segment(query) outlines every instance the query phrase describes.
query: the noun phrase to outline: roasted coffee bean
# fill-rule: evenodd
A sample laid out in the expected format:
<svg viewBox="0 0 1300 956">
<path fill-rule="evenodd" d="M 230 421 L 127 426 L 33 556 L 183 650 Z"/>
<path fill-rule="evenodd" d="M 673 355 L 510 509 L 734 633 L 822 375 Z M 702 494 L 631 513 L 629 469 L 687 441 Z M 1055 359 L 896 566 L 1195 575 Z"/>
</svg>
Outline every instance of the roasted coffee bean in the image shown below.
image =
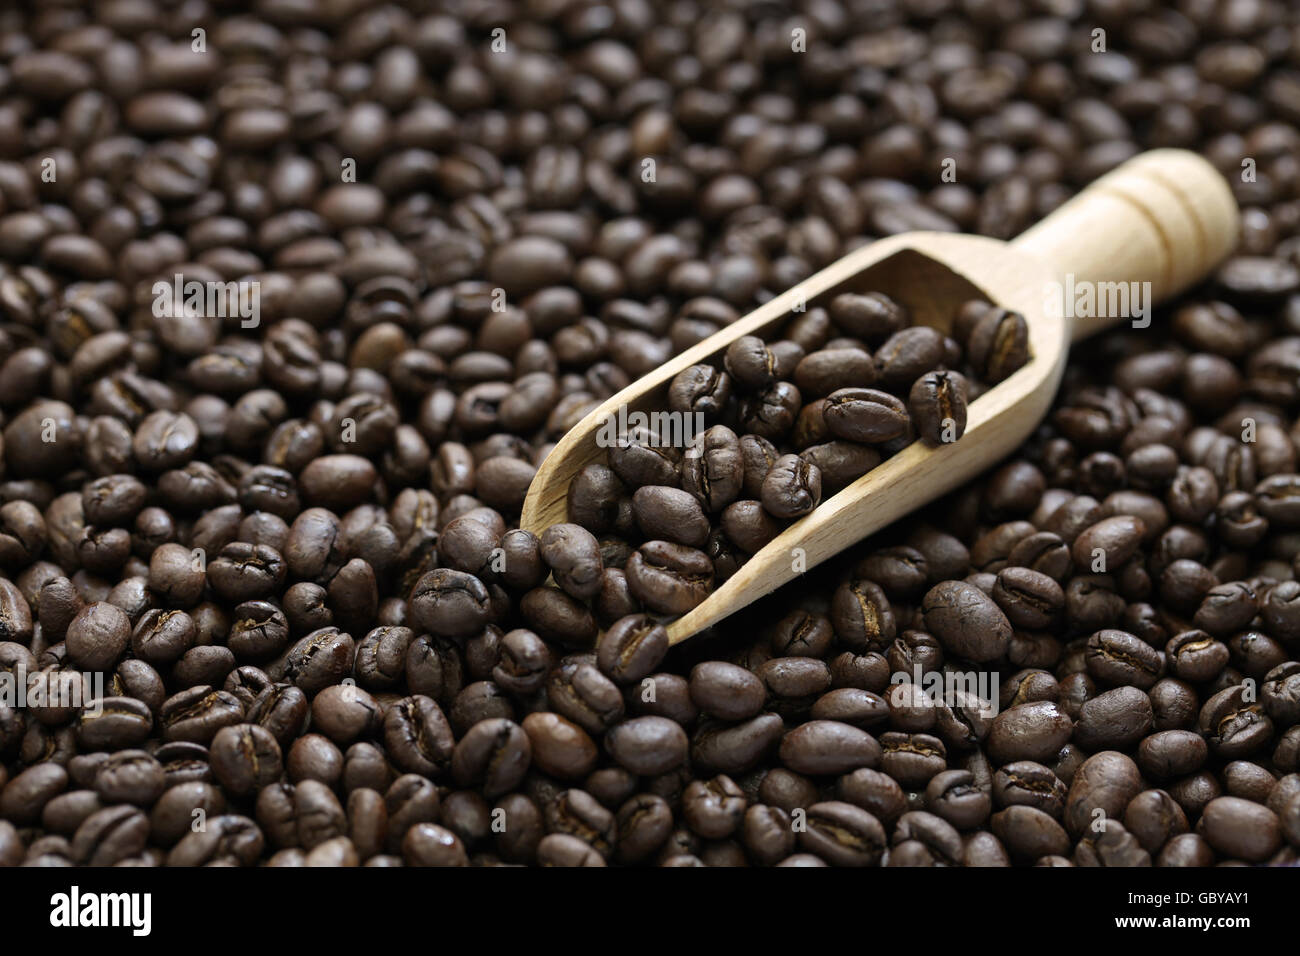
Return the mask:
<svg viewBox="0 0 1300 956">
<path fill-rule="evenodd" d="M 910 789 L 923 788 L 933 776 L 942 771 L 946 765 L 946 748 L 941 740 L 929 734 L 890 732 L 881 735 L 879 742 L 882 751 L 881 768 L 902 785 Z"/>
<path fill-rule="evenodd" d="M 647 615 L 629 615 L 618 620 L 600 637 L 597 646 L 597 663 L 601 670 L 617 683 L 627 684 L 637 682 L 652 672 L 661 662 L 669 647 L 667 630 Z"/>
<path fill-rule="evenodd" d="M 764 388 L 776 380 L 776 359 L 768 349 L 762 339 L 755 336 L 743 336 L 730 343 L 725 354 L 725 366 L 728 373 L 739 387 L 750 391 Z"/>
<path fill-rule="evenodd" d="M 965 582 L 949 581 L 937 585 L 926 594 L 922 605 L 927 630 L 934 634 L 956 656 L 979 662 L 994 660 L 1005 652 L 1011 637 L 1011 626 L 1006 616 L 993 600 L 981 590 Z"/>
<path fill-rule="evenodd" d="M 342 748 L 361 737 L 368 736 L 381 728 L 383 720 L 383 708 L 367 691 L 352 684 L 346 683 L 325 688 L 312 700 L 311 713 L 312 726 Z"/>
<path fill-rule="evenodd" d="M 792 828 L 789 814 L 781 808 L 759 804 L 751 806 L 745 811 L 742 826 L 742 840 L 747 850 L 758 862 L 771 865 L 789 856 L 795 848 L 796 836 Z"/>
<path fill-rule="evenodd" d="M 556 710 L 592 734 L 599 734 L 615 724 L 624 714 L 624 698 L 614 683 L 597 669 L 596 665 L 577 658 L 570 657 L 562 660 L 549 676 L 546 689 L 549 703 Z"/>
<path fill-rule="evenodd" d="M 990 756 L 997 763 L 1032 761 L 1044 762 L 1053 758 L 1070 738 L 1074 724 L 1054 701 L 1040 701 L 1017 705 L 998 714 L 993 720 L 985 742 Z"/>
<path fill-rule="evenodd" d="M 1022 805 L 1034 807 L 1057 819 L 1062 815 L 1067 795 L 1066 785 L 1047 767 L 1034 761 L 1014 761 L 1001 766 L 994 775 L 992 783 L 992 796 L 997 806 L 1006 807 Z"/>
<path fill-rule="evenodd" d="M 109 756 L 95 773 L 94 788 L 97 795 L 107 803 L 122 802 L 148 807 L 163 793 L 166 786 L 165 771 L 156 758 L 143 751 L 133 750 L 123 750 Z"/>
<path fill-rule="evenodd" d="M 560 524 L 548 528 L 539 538 L 539 555 L 551 569 L 557 583 L 570 595 L 579 599 L 592 598 L 599 591 L 603 567 L 598 543 L 591 533 L 578 525 Z"/>
<path fill-rule="evenodd" d="M 640 547 L 629 560 L 625 570 L 631 594 L 648 607 L 663 614 L 683 613 L 703 601 L 712 589 L 713 573 L 712 563 L 704 553 L 679 544 L 665 541 L 650 541 Z"/>
<path fill-rule="evenodd" d="M 442 711 L 434 701 L 427 697 L 416 695 L 401 700 L 386 709 L 383 726 L 383 735 L 386 749 L 396 764 L 405 771 L 431 775 L 440 771 L 449 764 L 455 744 L 454 735 Z"/>
<path fill-rule="evenodd" d="M 1268 858 L 1277 848 L 1281 841 L 1278 818 L 1270 809 L 1257 803 L 1232 796 L 1223 796 L 1210 801 L 1205 808 L 1197 825 L 1197 830 L 1215 850 L 1229 857 L 1259 863 Z"/>
<path fill-rule="evenodd" d="M 490 672 L 493 679 L 498 685 L 515 694 L 529 694 L 541 688 L 551 665 L 551 655 L 545 644 L 539 636 L 528 630 L 520 629 L 509 632 L 501 638 L 499 650 Z"/>
<path fill-rule="evenodd" d="M 802 404 L 802 398 L 795 384 L 785 381 L 777 381 L 755 393 L 744 401 L 739 410 L 741 423 L 747 432 L 773 442 L 783 439 L 792 429 Z"/>
<path fill-rule="evenodd" d="M 149 735 L 154 726 L 154 717 L 148 705 L 133 697 L 105 697 L 96 702 L 96 707 L 84 709 L 77 723 L 78 739 L 85 748 L 92 750 L 109 750 L 141 744 Z M 237 709 L 238 703 L 231 696 L 230 701 Z M 183 739 L 178 736 L 170 739 Z"/>
<path fill-rule="evenodd" d="M 834 637 L 833 628 L 827 615 L 795 611 L 781 619 L 772 633 L 771 642 L 773 653 L 782 656 L 792 656 L 823 657 L 830 648 Z"/>
<path fill-rule="evenodd" d="M 699 548 L 709 539 L 710 525 L 696 497 L 686 490 L 656 485 L 646 485 L 636 490 L 632 498 L 632 509 L 638 528 L 646 538 L 670 541 L 684 546 Z M 545 534 L 550 534 L 553 529 L 549 529 Z"/>
<path fill-rule="evenodd" d="M 991 596 L 1003 611 L 1013 626 L 1028 629 L 1040 629 L 1048 627 L 1064 607 L 1064 592 L 1056 581 L 1048 575 L 1025 567 L 1009 566 L 999 572 Z"/>
<path fill-rule="evenodd" d="M 690 678 L 690 695 L 693 702 L 704 714 L 721 719 L 734 721 L 744 720 L 754 716 L 761 710 L 766 698 L 766 692 L 762 681 L 745 668 L 719 661 L 710 661 L 698 665 L 692 670 Z"/>
<path fill-rule="evenodd" d="M 616 725 L 610 730 L 605 739 L 606 748 L 615 761 L 630 772 L 639 775 L 653 775 L 667 773 L 680 765 L 687 757 L 688 741 L 683 729 L 673 721 L 659 717 L 637 717 Z"/>
<path fill-rule="evenodd" d="M 968 385 L 963 376 L 953 371 L 934 371 L 921 375 L 911 386 L 907 403 L 908 411 L 919 435 L 928 442 L 935 444 L 955 442 L 964 434 L 967 421 L 967 405 Z"/>
<path fill-rule="evenodd" d="M 850 647 L 859 650 L 884 650 L 895 638 L 896 624 L 891 605 L 881 588 L 873 582 L 865 579 L 855 579 L 839 586 L 833 596 L 830 616 L 837 637 Z"/>
<path fill-rule="evenodd" d="M 1123 810 L 1141 789 L 1141 779 L 1137 767 L 1129 757 L 1115 751 L 1103 751 L 1088 758 L 1076 771 L 1070 785 L 1065 808 L 1064 824 L 1071 835 L 1077 838 L 1087 831 L 1097 817 L 1095 811 L 1099 811 L 1108 819 L 1122 819 Z"/>
<path fill-rule="evenodd" d="M 992 384 L 1000 382 L 1024 365 L 1029 359 L 1028 328 L 1025 318 L 1019 313 L 994 307 L 987 311 L 975 324 L 967 344 L 970 360 L 980 378 Z"/>
<path fill-rule="evenodd" d="M 1154 718 L 1150 700 L 1146 693 L 1135 687 L 1125 686 L 1103 693 L 1083 703 L 1075 728 L 1075 738 L 1080 745 L 1091 751 L 1110 749 L 1126 750 L 1152 730 Z"/>
<path fill-rule="evenodd" d="M 710 726 L 700 729 L 691 743 L 691 762 L 696 768 L 737 775 L 750 770 L 774 749 L 783 732 L 783 721 L 776 714 L 761 714 L 740 723 L 727 726 Z"/>
<path fill-rule="evenodd" d="M 913 326 L 894 333 L 875 352 L 874 358 L 879 379 L 886 388 L 901 390 L 909 388 L 914 381 L 937 366 L 945 359 L 945 349 L 943 337 L 937 330 L 924 326 Z"/>
<path fill-rule="evenodd" d="M 33 823 L 40 818 L 44 806 L 67 788 L 69 780 L 67 770 L 58 764 L 47 762 L 30 767 L 13 777 L 0 794 L 0 810 L 6 820 L 24 824 Z"/>
<path fill-rule="evenodd" d="M 678 374 L 668 388 L 668 404 L 671 409 L 680 414 L 692 414 L 701 416 L 703 421 L 710 425 L 715 424 L 724 412 L 731 396 L 732 387 L 730 375 L 709 365 L 694 365 Z"/>
<path fill-rule="evenodd" d="M 1150 688 L 1162 675 L 1163 663 L 1158 652 L 1134 635 L 1119 630 L 1105 629 L 1097 632 L 1088 638 L 1085 654 L 1085 665 L 1090 675 L 1099 682 L 1109 685 L 1127 685 L 1139 688 Z"/>
<path fill-rule="evenodd" d="M 272 680 L 291 682 L 308 694 L 314 694 L 351 673 L 355 656 L 355 645 L 350 635 L 340 632 L 336 627 L 325 627 L 310 633 L 291 645 L 284 654 L 268 665 L 267 672 Z"/>
<path fill-rule="evenodd" d="M 528 735 L 518 725 L 507 719 L 495 718 L 477 722 L 458 742 L 452 755 L 451 766 L 453 777 L 462 786 L 476 785 L 482 788 L 485 796 L 490 800 L 514 789 L 527 771 L 531 758 L 531 748 Z"/>
<path fill-rule="evenodd" d="M 848 724 L 832 720 L 812 720 L 787 733 L 782 742 L 779 755 L 783 764 L 795 772 L 816 776 L 845 774 L 861 767 L 873 768 L 880 762 L 880 746 L 870 734 Z"/>
<path fill-rule="evenodd" d="M 910 322 L 907 310 L 896 300 L 882 293 L 871 292 L 864 294 L 847 293 L 836 296 L 829 304 L 829 313 L 834 322 L 849 334 L 871 342 L 883 341 L 891 335 L 902 330 Z"/>
<path fill-rule="evenodd" d="M 109 670 L 127 649 L 131 639 L 131 624 L 126 614 L 114 605 L 102 601 L 87 605 L 69 622 L 66 639 L 69 658 L 75 664 L 89 670 Z"/>
<path fill-rule="evenodd" d="M 437 569 L 422 576 L 416 584 L 409 598 L 410 615 L 413 625 L 419 630 L 446 637 L 465 637 L 480 630 L 487 623 L 490 599 L 486 587 L 479 579 L 468 574 L 448 569 Z"/>
<path fill-rule="evenodd" d="M 799 836 L 799 846 L 837 866 L 872 866 L 878 864 L 886 848 L 885 830 L 873 815 L 857 806 L 839 801 L 826 801 L 807 808 L 807 827 Z"/>
<path fill-rule="evenodd" d="M 245 796 L 279 779 L 282 771 L 281 752 L 275 737 L 265 728 L 255 724 L 226 726 L 214 736 L 210 748 L 210 763 L 217 780 L 227 792 L 239 796 Z"/>
<path fill-rule="evenodd" d="M 745 473 L 745 467 L 740 442 L 734 431 L 722 425 L 715 425 L 694 439 L 684 456 L 681 468 L 682 489 L 694 496 L 706 511 L 712 513 L 720 511 L 733 501 L 741 491 Z"/>
<path fill-rule="evenodd" d="M 246 712 L 248 720 L 268 730 L 284 748 L 290 745 L 306 728 L 310 715 L 310 705 L 304 692 L 296 686 L 284 682 L 272 684 L 262 690 Z"/>
<path fill-rule="evenodd" d="M 606 865 L 604 859 L 598 851 L 584 840 L 566 833 L 551 833 L 540 840 L 536 850 L 536 858 L 540 866 L 582 867 L 601 867 Z"/>
<path fill-rule="evenodd" d="M 727 539 L 746 551 L 752 553 L 760 550 L 781 532 L 783 524 L 762 507 L 761 501 L 751 500 L 735 501 L 725 509 L 721 517 L 721 527 Z"/>
<path fill-rule="evenodd" d="M 682 451 L 648 428 L 637 428 L 624 435 L 620 435 L 610 448 L 609 459 L 610 467 L 617 477 L 633 489 L 648 484 L 675 485 L 681 466 Z"/>
<path fill-rule="evenodd" d="M 583 729 L 560 715 L 546 712 L 535 712 L 524 719 L 523 728 L 530 742 L 533 762 L 544 772 L 560 779 L 572 780 L 584 777 L 591 771 L 597 761 L 598 753 L 596 745 Z"/>
<path fill-rule="evenodd" d="M 1212 752 L 1226 760 L 1247 757 L 1263 747 L 1273 735 L 1273 724 L 1260 704 L 1243 684 L 1226 688 L 1209 698 L 1201 708 L 1197 728 L 1206 739 Z"/>
<path fill-rule="evenodd" d="M 544 639 L 565 646 L 590 648 L 599 633 L 595 618 L 587 606 L 558 588 L 540 587 L 526 593 L 519 603 L 519 609 L 525 622 Z"/>
<path fill-rule="evenodd" d="M 695 780 L 686 787 L 682 799 L 682 810 L 685 821 L 694 833 L 705 839 L 724 839 L 731 836 L 740 827 L 747 805 L 745 794 L 736 783 L 725 775 L 719 775 L 709 780 Z"/>
<path fill-rule="evenodd" d="M 761 501 L 767 512 L 780 519 L 796 518 L 811 512 L 820 502 L 822 493 L 820 468 L 796 455 L 785 455 L 778 459 L 763 480 L 761 492 Z"/>
<path fill-rule="evenodd" d="M 1172 673 L 1180 679 L 1199 683 L 1209 681 L 1219 674 L 1228 663 L 1230 655 L 1227 646 L 1203 631 L 1194 630 L 1183 632 L 1171 638 L 1165 648 L 1165 655 Z"/>
<path fill-rule="evenodd" d="M 255 600 L 241 603 L 234 610 L 234 616 L 227 639 L 227 644 L 239 659 L 259 661 L 272 658 L 284 650 L 290 636 L 290 628 L 284 612 L 270 601 Z M 168 633 L 177 629 L 176 625 L 167 620 L 164 633 Z M 138 634 L 142 626 L 152 612 L 147 612 L 136 629 Z"/>
<path fill-rule="evenodd" d="M 1015 804 L 992 815 L 991 822 L 993 832 L 1002 842 L 1014 857 L 1025 861 L 1036 860 L 1052 856 L 1063 856 L 1070 851 L 1070 837 L 1059 822 L 1047 813 L 1031 805 Z"/>
<path fill-rule="evenodd" d="M 193 619 L 185 611 L 149 609 L 141 616 L 131 635 L 131 649 L 138 658 L 154 664 L 167 664 L 175 661 L 188 651 L 196 642 L 197 634 Z"/>
<path fill-rule="evenodd" d="M 970 829 L 983 823 L 989 815 L 991 804 L 990 794 L 978 787 L 973 774 L 964 770 L 954 770 L 941 773 L 932 778 L 925 791 L 926 803 L 929 810 L 960 830 Z"/>
<path fill-rule="evenodd" d="M 137 808 L 125 804 L 102 809 L 88 816 L 76 830 L 71 842 L 71 856 L 77 862 L 92 866 L 111 866 L 137 854 L 144 848 L 149 835 L 150 824 L 147 816 Z"/>
<path fill-rule="evenodd" d="M 835 437 L 868 444 L 881 444 L 905 435 L 910 427 L 910 420 L 906 406 L 896 397 L 886 392 L 868 388 L 844 388 L 831 393 L 827 398 L 823 414 L 828 430 Z"/>
</svg>

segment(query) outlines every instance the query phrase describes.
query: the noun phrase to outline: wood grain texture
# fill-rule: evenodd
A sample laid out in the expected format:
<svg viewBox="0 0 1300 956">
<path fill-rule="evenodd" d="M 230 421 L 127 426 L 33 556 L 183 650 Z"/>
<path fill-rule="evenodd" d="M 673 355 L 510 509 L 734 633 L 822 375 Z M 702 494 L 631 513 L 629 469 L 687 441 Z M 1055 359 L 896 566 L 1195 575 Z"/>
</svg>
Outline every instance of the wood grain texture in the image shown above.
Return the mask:
<svg viewBox="0 0 1300 956">
<path fill-rule="evenodd" d="M 1044 263 L 1058 282 L 1068 273 L 1090 283 L 1149 281 L 1155 302 L 1177 295 L 1206 276 L 1236 245 L 1240 227 L 1238 211 L 1229 186 L 1207 160 L 1184 150 L 1162 149 L 1141 154 L 1107 174 L 1011 243 Z M 1075 320 L 1070 336 L 1075 341 L 1114 325 L 1126 316 L 1113 314 Z"/>
<path fill-rule="evenodd" d="M 620 409 L 647 411 L 665 408 L 667 386 L 680 371 L 701 362 L 717 363 L 731 341 L 748 334 L 769 335 L 790 317 L 796 304 L 818 305 L 844 291 L 883 291 L 907 304 L 917 322 L 945 329 L 959 303 L 975 295 L 1024 314 L 1029 324 L 1031 359 L 1025 366 L 970 404 L 966 433 L 959 441 L 936 447 L 917 442 L 887 460 L 793 524 L 754 556 L 700 605 L 669 624 L 670 641 L 677 643 L 716 623 L 807 570 L 964 483 L 1014 450 L 1038 425 L 1053 400 L 1065 366 L 1070 340 L 1098 331 L 1121 317 L 1071 322 L 1044 312 L 1046 290 L 1068 272 L 1081 281 L 1149 281 L 1154 298 L 1171 295 L 1204 277 L 1232 248 L 1238 235 L 1237 211 L 1226 183 L 1205 160 L 1180 150 L 1160 150 L 1138 156 L 1101 179 L 1014 242 L 942 233 L 911 233 L 885 239 L 853 252 L 652 372 L 608 400 L 564 436 L 538 470 L 525 500 L 520 526 L 536 533 L 567 518 L 566 494 L 570 481 L 585 464 L 606 459 L 595 438 L 603 422 Z"/>
</svg>

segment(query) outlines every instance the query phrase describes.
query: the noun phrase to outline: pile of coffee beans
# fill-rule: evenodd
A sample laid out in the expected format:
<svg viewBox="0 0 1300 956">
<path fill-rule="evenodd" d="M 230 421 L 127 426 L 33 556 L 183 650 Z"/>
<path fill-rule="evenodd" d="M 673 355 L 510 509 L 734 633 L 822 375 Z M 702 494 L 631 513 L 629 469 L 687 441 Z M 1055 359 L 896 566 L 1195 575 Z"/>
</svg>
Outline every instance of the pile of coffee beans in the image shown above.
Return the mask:
<svg viewBox="0 0 1300 956">
<path fill-rule="evenodd" d="M 1280 0 L 811 0 L 798 6 L 635 0 L 259 3 L 33 0 L 0 14 L 0 865 L 1194 865 L 1295 862 L 1300 844 L 1300 11 Z M 593 487 L 608 511 L 531 536 L 516 525 L 535 467 L 579 417 L 640 376 L 867 241 L 914 228 L 1011 237 L 1143 147 L 1196 148 L 1227 176 L 1244 211 L 1241 247 L 1216 276 L 1142 329 L 1115 331 L 1076 349 L 1049 421 L 996 472 L 672 651 L 655 616 L 688 605 L 720 556 L 664 535 L 634 550 L 585 525 L 627 526 L 627 496 Z M 769 362 L 803 392 L 790 346 L 749 341 L 723 367 L 756 414 L 802 412 L 753 378 Z M 808 506 L 800 463 L 786 460 L 771 482 L 741 487 L 756 526 Z M 959 336 L 980 379 L 996 382 L 1007 333 Z M 676 526 L 681 497 L 660 493 L 641 504 L 646 522 Z M 681 385 L 692 408 L 713 401 L 704 369 Z M 815 457 L 825 493 L 855 469 Z M 907 417 L 930 434 L 924 395 Z M 891 448 L 849 436 L 858 457 Z"/>
<path fill-rule="evenodd" d="M 573 598 L 601 597 L 598 619 L 607 624 L 638 602 L 659 615 L 683 614 L 791 523 L 913 441 L 954 442 L 964 433 L 971 387 L 959 368 L 978 376 L 974 387 L 1000 382 L 1028 360 L 1028 329 L 1024 316 L 977 299 L 963 304 L 952 319 L 952 336 L 911 323 L 908 310 L 889 296 L 875 292 L 838 294 L 824 307 L 809 308 L 787 324 L 782 338 L 768 343 L 755 336 L 738 337 L 725 351 L 723 367 L 695 364 L 674 377 L 668 389 L 666 423 L 623 428 L 614 433 L 607 463 L 590 463 L 578 472 L 568 489 L 569 517 L 590 535 L 565 525 L 568 539 L 580 538 L 591 567 L 577 587 L 555 579 Z M 598 589 L 597 550 L 613 573 Z M 632 555 L 627 548 L 644 541 Z"/>
</svg>

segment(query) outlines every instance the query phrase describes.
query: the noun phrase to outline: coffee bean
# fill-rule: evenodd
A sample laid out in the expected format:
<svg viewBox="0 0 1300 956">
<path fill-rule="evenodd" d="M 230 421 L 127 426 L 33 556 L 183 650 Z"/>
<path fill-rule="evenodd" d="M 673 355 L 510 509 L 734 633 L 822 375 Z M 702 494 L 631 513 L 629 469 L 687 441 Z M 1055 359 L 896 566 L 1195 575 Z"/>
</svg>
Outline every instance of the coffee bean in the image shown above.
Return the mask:
<svg viewBox="0 0 1300 956">
<path fill-rule="evenodd" d="M 408 865 L 420 867 L 449 867 L 469 865 L 467 853 L 459 837 L 445 828 L 434 823 L 420 822 L 411 827 L 402 839 L 402 855 Z"/>
<path fill-rule="evenodd" d="M 785 455 L 778 459 L 763 480 L 761 495 L 762 506 L 771 514 L 780 519 L 796 518 L 811 512 L 821 500 L 821 473 L 817 466 L 796 455 Z"/>
<path fill-rule="evenodd" d="M 664 541 L 650 541 L 640 547 L 629 560 L 625 570 L 630 590 L 634 596 L 652 610 L 665 614 L 682 613 L 700 603 L 712 589 L 713 569 L 708 557 L 701 552 L 682 545 Z"/>
<path fill-rule="evenodd" d="M 454 736 L 444 714 L 435 702 L 427 697 L 416 695 L 398 701 L 386 710 L 383 727 L 385 746 L 397 765 L 408 772 L 431 774 L 436 773 L 448 765 L 455 745 Z"/>
<path fill-rule="evenodd" d="M 613 758 L 631 773 L 642 775 L 662 774 L 674 769 L 686 759 L 688 743 L 686 734 L 675 722 L 659 717 L 637 717 L 617 725 L 606 735 L 606 747 Z"/>
<path fill-rule="evenodd" d="M 454 778 L 463 786 L 479 785 L 490 800 L 514 789 L 527 771 L 531 758 L 531 748 L 528 735 L 516 724 L 502 717 L 477 722 L 457 743 L 452 756 L 451 767 Z"/>
<path fill-rule="evenodd" d="M 780 747 L 780 758 L 787 767 L 797 772 L 817 776 L 848 773 L 860 767 L 874 767 L 880 762 L 880 747 L 871 735 L 851 725 L 832 720 L 812 720 L 786 734 Z"/>
<path fill-rule="evenodd" d="M 1002 309 L 989 309 L 975 324 L 967 344 L 970 359 L 980 378 L 992 384 L 1000 382 L 1024 365 L 1029 359 L 1028 328 L 1025 318 L 1018 313 Z"/>
<path fill-rule="evenodd" d="M 548 528 L 539 539 L 539 553 L 542 559 L 551 568 L 557 583 L 569 594 L 578 599 L 591 598 L 598 592 L 603 568 L 596 539 L 590 532 L 580 526 L 569 524 L 560 524 Z"/>
<path fill-rule="evenodd" d="M 409 599 L 411 619 L 417 629 L 448 637 L 463 637 L 480 630 L 487 621 L 489 596 L 486 588 L 480 580 L 468 574 L 447 569 L 437 569 L 422 576 L 416 584 Z"/>
<path fill-rule="evenodd" d="M 967 421 L 967 406 L 968 384 L 962 375 L 952 371 L 936 371 L 926 373 L 915 380 L 910 389 L 907 405 L 911 419 L 921 437 L 934 444 L 954 442 L 964 434 Z"/>
<path fill-rule="evenodd" d="M 595 765 L 598 756 L 596 746 L 589 735 L 581 728 L 558 714 L 542 712 L 535 712 L 524 719 L 523 726 L 531 745 L 533 761 L 544 772 L 561 779 L 579 779 L 589 773 Z"/>
<path fill-rule="evenodd" d="M 943 336 L 937 330 L 924 326 L 913 326 L 894 333 L 877 350 L 874 357 L 880 381 L 887 388 L 898 390 L 909 388 L 914 381 L 943 362 L 945 351 Z"/>
<path fill-rule="evenodd" d="M 1000 764 L 1020 761 L 1046 761 L 1051 759 L 1070 738 L 1074 724 L 1054 701 L 1040 701 L 1018 705 L 1000 713 L 993 719 L 986 742 L 990 757 Z"/>
<path fill-rule="evenodd" d="M 1225 796 L 1211 800 L 1204 810 L 1197 826 L 1198 832 L 1218 851 L 1231 857 L 1257 862 L 1267 859 L 1277 848 L 1281 840 L 1277 816 L 1265 806 L 1236 797 Z"/>
<path fill-rule="evenodd" d="M 1103 751 L 1088 758 L 1077 770 L 1070 785 L 1066 803 L 1064 823 L 1072 836 L 1077 837 L 1088 830 L 1096 816 L 1095 811 L 1100 811 L 1106 819 L 1121 819 L 1124 808 L 1141 789 L 1140 776 L 1136 766 L 1129 757 L 1115 751 Z"/>
<path fill-rule="evenodd" d="M 730 726 L 707 727 L 697 732 L 691 744 L 691 763 L 700 768 L 734 775 L 743 773 L 751 769 L 774 749 L 783 732 L 783 722 L 776 714 L 762 714 Z"/>
<path fill-rule="evenodd" d="M 835 437 L 868 444 L 880 444 L 903 436 L 911 425 L 906 406 L 896 397 L 886 392 L 868 388 L 844 388 L 833 392 L 827 397 L 824 415 L 827 428 Z"/>
<path fill-rule="evenodd" d="M 632 498 L 632 510 L 638 526 L 644 536 L 651 539 L 661 539 L 689 547 L 702 547 L 707 540 L 711 529 L 708 520 L 695 496 L 686 490 L 656 485 L 647 485 L 637 489 Z"/>
<path fill-rule="evenodd" d="M 1004 653 L 1011 637 L 1011 625 L 1003 611 L 985 593 L 965 582 L 949 581 L 935 586 L 926 594 L 922 605 L 927 629 L 933 633 L 957 656 L 979 662 L 992 660 Z"/>
<path fill-rule="evenodd" d="M 118 607 L 105 602 L 96 602 L 86 606 L 69 623 L 67 633 L 68 653 L 73 663 L 90 670 L 106 670 L 111 668 L 126 649 L 131 639 L 130 620 Z"/>
<path fill-rule="evenodd" d="M 885 832 L 878 820 L 868 812 L 854 805 L 838 801 L 826 801 L 807 808 L 807 828 L 800 833 L 798 843 L 806 850 L 838 866 L 872 866 L 878 864 L 886 848 Z"/>
<path fill-rule="evenodd" d="M 618 620 L 600 637 L 597 647 L 597 662 L 600 669 L 618 683 L 628 684 L 637 682 L 654 670 L 662 660 L 669 647 L 667 630 L 647 615 L 629 615 Z"/>
<path fill-rule="evenodd" d="M 245 796 L 279 779 L 282 769 L 280 748 L 274 736 L 266 729 L 255 724 L 226 726 L 214 736 L 210 749 L 210 762 L 217 779 L 227 792 L 240 796 Z"/>
<path fill-rule="evenodd" d="M 1085 665 L 1090 675 L 1100 682 L 1113 685 L 1122 684 L 1140 688 L 1149 688 L 1162 676 L 1163 664 L 1158 653 L 1146 643 L 1128 632 L 1112 629 L 1102 629 L 1088 638 L 1085 655 Z"/>
</svg>

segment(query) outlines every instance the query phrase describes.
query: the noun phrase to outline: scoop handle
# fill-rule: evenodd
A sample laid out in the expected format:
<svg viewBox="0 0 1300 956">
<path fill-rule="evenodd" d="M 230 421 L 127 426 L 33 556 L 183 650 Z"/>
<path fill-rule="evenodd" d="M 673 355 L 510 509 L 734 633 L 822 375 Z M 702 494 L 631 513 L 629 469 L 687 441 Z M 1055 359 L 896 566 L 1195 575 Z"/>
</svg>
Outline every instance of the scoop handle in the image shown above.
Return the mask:
<svg viewBox="0 0 1300 956">
<path fill-rule="evenodd" d="M 1076 341 L 1127 319 L 1138 329 L 1150 323 L 1149 307 L 1194 285 L 1210 273 L 1236 247 L 1240 226 L 1238 208 L 1228 183 L 1210 163 L 1195 153 L 1177 149 L 1157 149 L 1138 155 L 1109 172 L 1013 241 L 1012 246 L 1047 263 L 1058 284 L 1044 290 L 1045 310 L 1058 313 L 1072 323 L 1071 338 Z"/>
</svg>

